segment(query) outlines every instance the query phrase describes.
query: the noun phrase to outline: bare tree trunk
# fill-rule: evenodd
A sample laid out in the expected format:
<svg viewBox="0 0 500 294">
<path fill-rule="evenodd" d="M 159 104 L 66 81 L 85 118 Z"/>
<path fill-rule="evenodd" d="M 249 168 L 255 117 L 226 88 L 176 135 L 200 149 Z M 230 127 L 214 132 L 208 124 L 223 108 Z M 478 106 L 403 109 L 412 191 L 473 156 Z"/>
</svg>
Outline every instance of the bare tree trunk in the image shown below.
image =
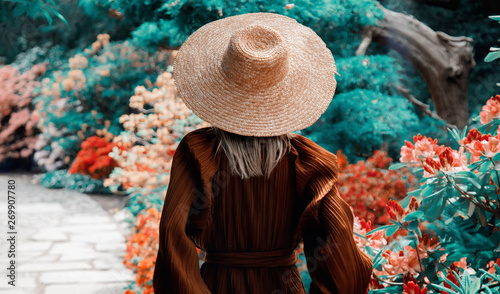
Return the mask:
<svg viewBox="0 0 500 294">
<path fill-rule="evenodd" d="M 415 66 L 427 85 L 438 116 L 461 129 L 466 126 L 469 118 L 467 103 L 468 83 L 469 73 L 475 66 L 473 55 L 472 39 L 467 37 L 452 37 L 442 32 L 436 32 L 412 16 L 388 10 L 381 6 L 384 13 L 384 20 L 377 26 L 367 27 L 363 33 L 363 39 L 355 55 L 364 55 L 372 40 L 398 52 Z"/>
</svg>

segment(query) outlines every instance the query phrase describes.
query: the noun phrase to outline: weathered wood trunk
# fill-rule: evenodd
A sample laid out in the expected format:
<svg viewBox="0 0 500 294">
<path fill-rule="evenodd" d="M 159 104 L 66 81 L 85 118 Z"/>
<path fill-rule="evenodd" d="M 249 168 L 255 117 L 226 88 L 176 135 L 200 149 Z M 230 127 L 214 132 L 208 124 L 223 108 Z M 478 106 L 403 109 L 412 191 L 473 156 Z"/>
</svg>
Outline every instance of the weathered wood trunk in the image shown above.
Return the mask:
<svg viewBox="0 0 500 294">
<path fill-rule="evenodd" d="M 438 115 L 449 123 L 461 129 L 467 124 L 469 116 L 467 104 L 468 82 L 469 74 L 474 67 L 472 39 L 467 37 L 452 37 L 442 32 L 436 32 L 412 16 L 392 11 L 381 7 L 384 13 L 384 21 L 380 22 L 380 26 L 369 26 L 363 33 L 364 37 L 356 54 L 364 54 L 370 43 L 374 41 L 395 50 L 414 65 L 426 83 Z"/>
</svg>

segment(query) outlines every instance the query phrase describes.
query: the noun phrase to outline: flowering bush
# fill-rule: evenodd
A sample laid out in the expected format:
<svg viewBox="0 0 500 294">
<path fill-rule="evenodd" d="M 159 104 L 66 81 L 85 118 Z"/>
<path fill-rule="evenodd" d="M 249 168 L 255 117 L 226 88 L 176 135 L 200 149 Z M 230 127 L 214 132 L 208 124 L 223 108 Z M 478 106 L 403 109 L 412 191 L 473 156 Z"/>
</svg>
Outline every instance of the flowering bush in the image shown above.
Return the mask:
<svg viewBox="0 0 500 294">
<path fill-rule="evenodd" d="M 498 172 L 500 157 L 499 139 L 500 113 L 498 109 L 500 95 L 489 100 L 480 114 L 482 126 L 461 132 L 456 129 L 449 129 L 450 133 L 459 145 L 458 150 L 439 144 L 437 140 L 419 134 L 413 137 L 413 142 L 406 141 L 401 150 L 400 163 L 393 164 L 389 169 L 393 170 L 408 167 L 420 179 L 420 187 L 408 193 L 399 203 L 390 199 L 386 207 L 391 223 L 374 229 L 364 234 L 365 239 L 383 229 L 388 243 L 382 248 L 373 250 L 372 254 L 374 261 L 374 280 L 370 285 L 370 293 L 428 293 L 498 293 L 496 285 L 500 283 L 497 260 L 497 249 L 500 244 L 500 209 L 498 196 L 500 192 L 500 176 Z"/>
<path fill-rule="evenodd" d="M 10 158 L 26 158 L 33 154 L 38 132 L 36 125 L 40 117 L 39 113 L 32 110 L 32 99 L 38 94 L 33 90 L 40 85 L 38 79 L 46 72 L 46 64 L 40 64 L 32 67 L 29 71 L 22 73 L 15 67 L 9 66 L 0 67 L 0 162 Z"/>
<path fill-rule="evenodd" d="M 132 233 L 127 242 L 127 254 L 124 260 L 125 265 L 136 273 L 136 280 L 128 286 L 127 293 L 152 293 L 152 279 L 158 246 L 158 226 L 166 189 L 169 181 L 171 164 L 176 147 L 183 136 L 194 129 L 209 126 L 190 111 L 184 104 L 177 94 L 171 72 L 163 72 L 149 90 L 144 86 L 137 86 L 134 94 L 129 100 L 129 106 L 139 113 L 123 114 L 119 120 L 125 130 L 118 135 L 113 137 L 111 152 L 105 153 L 116 162 L 116 166 L 104 181 L 104 185 L 115 192 L 122 187 L 131 199 L 128 208 L 130 215 L 128 221 L 132 227 Z"/>
<path fill-rule="evenodd" d="M 337 152 L 340 174 L 338 182 L 339 184 L 339 192 L 346 202 L 354 208 L 354 214 L 367 220 L 375 224 L 385 224 L 389 222 L 389 217 L 386 211 L 386 205 L 390 199 L 403 199 L 409 188 L 413 188 L 416 184 L 416 177 L 411 174 L 408 169 L 403 169 L 403 176 L 400 172 L 387 169 L 392 161 L 384 151 L 376 150 L 373 155 L 365 161 L 361 160 L 354 164 L 348 164 L 347 159 L 340 151 Z M 411 187 L 406 187 L 408 183 Z"/>
<path fill-rule="evenodd" d="M 158 246 L 160 213 L 156 208 L 149 208 L 144 214 L 144 212 L 138 215 L 131 234 L 127 241 L 127 252 L 124 258 L 124 263 L 126 267 L 132 270 L 136 273 L 136 279 L 133 284 L 138 288 L 143 288 L 142 294 L 154 293 L 151 282 L 153 278 L 155 261 L 158 250 Z M 136 293 L 130 289 L 125 293 Z"/>
<path fill-rule="evenodd" d="M 34 100 L 37 111 L 42 115 L 38 125 L 42 132 L 36 147 L 35 159 L 39 165 L 49 171 L 65 167 L 71 163 L 78 153 L 81 142 L 96 134 L 98 130 L 103 130 L 117 136 L 123 129 L 119 122 L 120 115 L 129 113 L 129 99 L 137 85 L 150 84 L 149 80 L 157 76 L 159 72 L 167 67 L 171 51 L 162 51 L 148 52 L 138 49 L 127 42 L 110 42 L 110 36 L 102 33 L 92 45 L 71 57 L 67 63 L 63 64 L 59 70 L 51 72 L 42 82 L 40 96 Z"/>
<path fill-rule="evenodd" d="M 97 136 L 93 136 L 86 139 L 81 145 L 81 150 L 72 164 L 69 172 L 73 174 L 80 173 L 84 175 L 88 175 L 95 179 L 102 179 L 107 177 L 117 165 L 115 161 L 110 157 L 108 155 L 116 144 L 109 142 L 107 138 L 101 138 Z"/>
</svg>

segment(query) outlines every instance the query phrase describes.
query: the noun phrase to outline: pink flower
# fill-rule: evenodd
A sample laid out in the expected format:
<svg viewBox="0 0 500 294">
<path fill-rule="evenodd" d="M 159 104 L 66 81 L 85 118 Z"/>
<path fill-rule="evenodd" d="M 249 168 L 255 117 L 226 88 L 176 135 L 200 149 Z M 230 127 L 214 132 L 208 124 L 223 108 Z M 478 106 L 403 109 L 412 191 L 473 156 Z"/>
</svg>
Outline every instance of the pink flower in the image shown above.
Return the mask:
<svg viewBox="0 0 500 294">
<path fill-rule="evenodd" d="M 409 273 L 415 276 L 421 269 L 420 263 L 418 259 L 417 251 L 410 246 L 405 246 L 404 251 L 394 252 L 387 249 L 385 258 L 386 256 L 387 263 L 382 266 L 385 272 L 390 275 L 393 275 Z"/>
<path fill-rule="evenodd" d="M 366 253 L 365 246 L 369 246 L 375 249 L 381 248 L 383 246 L 387 244 L 387 240 L 385 238 L 385 230 L 380 230 L 366 237 L 368 241 L 358 236 L 354 235 L 354 239 L 358 248 L 362 251 Z M 366 222 L 364 219 L 361 219 L 353 214 L 354 216 L 354 232 L 364 236 L 368 232 L 372 230 L 371 221 Z M 350 211 L 353 211 L 352 206 Z"/>
<path fill-rule="evenodd" d="M 495 118 L 498 118 L 500 113 L 500 95 L 496 95 L 495 97 L 491 97 L 483 107 L 482 106 L 482 110 L 480 113 L 481 120 L 479 121 L 484 125 L 490 122 Z"/>
<path fill-rule="evenodd" d="M 458 151 L 453 150 L 449 147 L 444 146 L 440 146 L 437 152 L 438 158 L 427 157 L 424 166 L 424 177 L 434 176 L 438 170 L 447 171 L 465 171 L 469 170 L 467 162 L 467 157 L 463 154 L 464 150 L 463 146 L 460 147 Z"/>
<path fill-rule="evenodd" d="M 481 142 L 483 146 L 484 150 L 484 155 L 490 158 L 494 157 L 496 154 L 500 152 L 500 144 L 499 146 L 500 141 L 497 134 L 497 136 L 493 137 L 490 138 L 488 142 L 483 141 Z"/>
<path fill-rule="evenodd" d="M 419 134 L 413 137 L 414 143 L 413 145 L 410 141 L 405 141 L 405 145 L 401 149 L 401 155 L 400 162 L 409 162 L 422 161 L 422 158 L 419 158 L 419 154 L 425 157 L 433 156 L 435 154 L 439 147 L 437 144 L 437 139 L 433 139 L 422 136 L 423 135 Z"/>
<path fill-rule="evenodd" d="M 489 134 L 484 135 L 480 133 L 477 129 L 472 129 L 467 136 L 463 141 L 468 150 L 471 154 L 471 163 L 473 163 L 480 160 L 480 156 L 486 156 L 490 158 L 494 157 L 498 153 L 500 152 L 500 135 L 498 134 L 494 137 Z"/>
</svg>

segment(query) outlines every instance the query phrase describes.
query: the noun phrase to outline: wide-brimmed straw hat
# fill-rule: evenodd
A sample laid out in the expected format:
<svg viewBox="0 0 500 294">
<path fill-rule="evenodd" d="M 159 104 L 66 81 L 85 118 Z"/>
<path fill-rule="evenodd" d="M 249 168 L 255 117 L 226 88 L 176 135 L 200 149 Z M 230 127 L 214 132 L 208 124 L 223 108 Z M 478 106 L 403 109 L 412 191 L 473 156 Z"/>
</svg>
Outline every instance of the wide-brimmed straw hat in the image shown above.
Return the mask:
<svg viewBox="0 0 500 294">
<path fill-rule="evenodd" d="M 275 136 L 303 129 L 313 124 L 325 111 L 333 98 L 336 87 L 335 75 L 336 71 L 335 61 L 330 51 L 318 35 L 309 28 L 288 17 L 272 13 L 250 13 L 225 18 L 206 24 L 194 32 L 184 43 L 178 51 L 174 65 L 173 75 L 178 92 L 185 104 L 200 118 L 216 127 L 232 133 L 248 136 Z"/>
</svg>

